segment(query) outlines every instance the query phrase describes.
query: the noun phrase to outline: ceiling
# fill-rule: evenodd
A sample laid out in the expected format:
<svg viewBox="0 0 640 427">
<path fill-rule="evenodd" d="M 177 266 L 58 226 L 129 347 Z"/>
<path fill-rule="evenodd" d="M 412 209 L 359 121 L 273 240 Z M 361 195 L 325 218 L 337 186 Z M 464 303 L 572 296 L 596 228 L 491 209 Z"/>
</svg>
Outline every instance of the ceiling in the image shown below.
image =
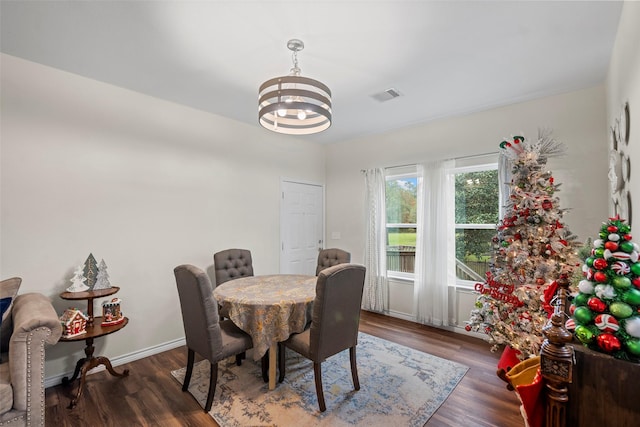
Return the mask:
<svg viewBox="0 0 640 427">
<path fill-rule="evenodd" d="M 531 1 L 304 1 L 13 1 L 1 0 L 1 52 L 257 126 L 257 89 L 264 80 L 289 73 L 292 63 L 286 41 L 299 37 L 306 47 L 298 56 L 302 75 L 327 83 L 333 93 L 333 126 L 323 133 L 301 137 L 319 143 L 333 143 L 431 121 L 597 85 L 604 82 L 623 2 L 611 1 Z M 381 103 L 372 96 L 393 87 L 403 96 Z"/>
</svg>

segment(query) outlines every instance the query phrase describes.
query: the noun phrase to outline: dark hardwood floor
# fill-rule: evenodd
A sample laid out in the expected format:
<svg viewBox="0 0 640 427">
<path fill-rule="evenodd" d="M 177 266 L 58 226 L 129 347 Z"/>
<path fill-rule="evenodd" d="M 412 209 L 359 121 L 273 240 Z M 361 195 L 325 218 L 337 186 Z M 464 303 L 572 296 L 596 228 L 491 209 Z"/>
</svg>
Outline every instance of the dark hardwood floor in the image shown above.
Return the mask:
<svg viewBox="0 0 640 427">
<path fill-rule="evenodd" d="M 46 425 L 51 427 L 76 426 L 217 426 L 217 424 L 187 392 L 183 392 L 170 372 L 186 365 L 186 347 L 181 347 L 117 367 L 117 371 L 128 368 L 131 372 L 127 378 L 116 378 L 103 371 L 87 376 L 86 389 L 75 409 L 67 409 L 75 384 L 70 387 L 60 385 L 46 389 Z M 524 423 L 519 412 L 519 403 L 514 393 L 507 390 L 504 382 L 495 375 L 499 354 L 490 352 L 488 344 L 478 339 L 390 317 L 363 311 L 359 330 L 366 333 L 444 358 L 462 363 L 471 368 L 447 400 L 430 419 L 426 426 L 477 427 L 522 427 Z"/>
</svg>

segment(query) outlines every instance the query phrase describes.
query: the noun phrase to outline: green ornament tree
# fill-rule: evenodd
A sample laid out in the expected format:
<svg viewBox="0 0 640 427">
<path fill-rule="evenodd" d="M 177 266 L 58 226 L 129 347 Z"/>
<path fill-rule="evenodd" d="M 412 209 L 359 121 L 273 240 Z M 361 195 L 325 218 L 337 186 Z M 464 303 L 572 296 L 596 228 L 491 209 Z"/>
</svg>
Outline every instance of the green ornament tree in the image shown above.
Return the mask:
<svg viewBox="0 0 640 427">
<path fill-rule="evenodd" d="M 638 260 L 640 251 L 637 244 L 632 241 L 631 227 L 617 216 L 610 219 L 601 226 L 598 239 L 594 239 L 590 255 L 583 266 L 584 279 L 578 283 L 578 294 L 574 297 L 570 310 L 573 318 L 567 323 L 567 328 L 575 327 L 575 335 L 585 345 L 595 350 L 609 354 L 617 358 L 639 362 L 640 358 L 640 264 Z"/>
<path fill-rule="evenodd" d="M 562 222 L 563 211 L 556 195 L 559 186 L 550 172 L 544 169 L 548 158 L 564 153 L 563 146 L 547 133 L 541 133 L 536 141 L 531 142 L 520 136 L 514 136 L 511 142 L 502 141 L 500 155 L 506 156 L 507 163 L 511 165 L 512 178 L 509 184 L 510 195 L 505 207 L 505 214 L 497 226 L 496 234 L 493 239 L 493 255 L 485 283 L 477 283 L 475 288 L 479 295 L 466 326 L 466 330 L 487 333 L 493 352 L 503 345 L 513 348 L 521 360 L 538 353 L 543 340 L 542 330 L 552 309 L 549 304 L 557 286 L 555 280 L 562 275 L 570 277 L 579 263 L 573 242 L 576 238 Z"/>
</svg>

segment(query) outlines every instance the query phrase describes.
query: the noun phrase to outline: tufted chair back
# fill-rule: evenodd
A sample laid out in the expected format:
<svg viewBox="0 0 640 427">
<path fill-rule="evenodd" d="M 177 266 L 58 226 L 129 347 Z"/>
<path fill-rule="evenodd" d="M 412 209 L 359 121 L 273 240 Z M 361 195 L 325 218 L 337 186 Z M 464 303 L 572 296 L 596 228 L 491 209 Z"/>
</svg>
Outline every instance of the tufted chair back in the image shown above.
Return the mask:
<svg viewBox="0 0 640 427">
<path fill-rule="evenodd" d="M 227 249 L 214 254 L 214 266 L 215 270 L 216 286 L 233 279 L 254 275 L 252 264 L 251 251 L 244 249 Z"/>
<path fill-rule="evenodd" d="M 340 249 L 334 248 L 330 248 L 328 249 L 324 249 L 319 252 L 316 272 L 316 276 L 324 269 L 340 264 L 346 263 L 350 263 L 351 256 L 350 253 Z"/>
</svg>

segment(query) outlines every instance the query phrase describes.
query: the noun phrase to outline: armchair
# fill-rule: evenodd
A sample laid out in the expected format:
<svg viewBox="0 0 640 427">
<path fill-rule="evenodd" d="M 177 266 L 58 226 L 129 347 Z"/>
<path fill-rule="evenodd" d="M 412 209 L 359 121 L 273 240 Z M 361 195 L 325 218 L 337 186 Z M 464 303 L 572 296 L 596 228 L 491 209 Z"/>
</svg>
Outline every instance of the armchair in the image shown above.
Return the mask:
<svg viewBox="0 0 640 427">
<path fill-rule="evenodd" d="M 38 293 L 28 293 L 17 296 L 13 302 L 10 314 L 4 321 L 12 324 L 8 353 L 2 355 L 0 366 L 0 426 L 45 426 L 45 395 L 44 378 L 45 346 L 55 344 L 61 337 L 62 327 L 55 310 L 47 297 Z"/>
</svg>

